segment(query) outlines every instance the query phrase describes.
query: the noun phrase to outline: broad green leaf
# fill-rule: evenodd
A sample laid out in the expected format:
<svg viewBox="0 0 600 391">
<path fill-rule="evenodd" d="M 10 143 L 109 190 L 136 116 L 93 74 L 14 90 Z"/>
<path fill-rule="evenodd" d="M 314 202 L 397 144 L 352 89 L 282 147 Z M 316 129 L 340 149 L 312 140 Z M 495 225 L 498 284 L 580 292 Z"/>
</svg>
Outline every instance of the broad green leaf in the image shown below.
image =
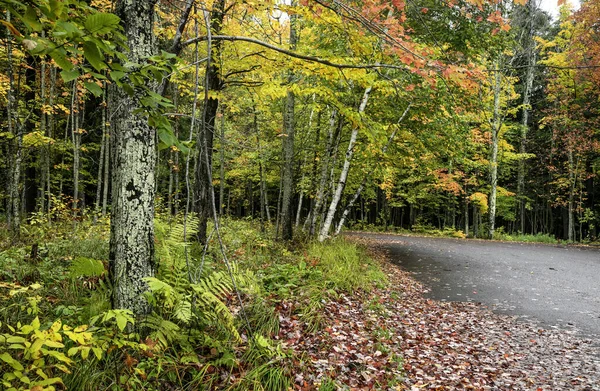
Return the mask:
<svg viewBox="0 0 600 391">
<path fill-rule="evenodd" d="M 113 81 L 118 81 L 124 77 L 126 76 L 126 74 L 125 72 L 113 70 L 113 71 L 110 72 L 110 76 Z"/>
<path fill-rule="evenodd" d="M 9 354 L 10 353 L 5 352 L 5 353 L 0 354 L 0 359 L 9 365 L 14 369 L 20 371 L 24 369 L 23 365 L 22 365 Z"/>
<path fill-rule="evenodd" d="M 60 72 L 61 76 L 64 82 L 67 83 L 74 80 L 80 76 L 80 75 L 77 69 L 74 69 L 70 71 L 64 70 Z"/>
<path fill-rule="evenodd" d="M 107 66 L 104 62 L 104 56 L 100 52 L 97 47 L 95 43 L 91 41 L 87 41 L 83 44 L 84 56 L 93 67 L 98 71 L 104 70 Z"/>
<path fill-rule="evenodd" d="M 120 22 L 120 18 L 114 14 L 108 13 L 96 13 L 89 16 L 86 20 L 84 24 L 86 29 L 93 34 L 97 34 L 98 35 L 110 33 L 118 28 Z"/>
<path fill-rule="evenodd" d="M 43 25 L 39 22 L 36 10 L 32 7 L 28 6 L 26 11 L 23 17 L 23 22 L 34 31 L 38 32 L 42 30 Z"/>
<path fill-rule="evenodd" d="M 49 54 L 50 56 L 57 64 L 61 69 L 69 71 L 73 69 L 73 63 L 70 62 L 64 52 L 60 49 L 55 49 L 57 50 L 52 50 Z"/>
<path fill-rule="evenodd" d="M 84 82 L 84 85 L 87 90 L 91 92 L 94 96 L 98 97 L 102 95 L 104 93 L 103 92 L 102 88 L 95 83 L 91 82 Z"/>
</svg>

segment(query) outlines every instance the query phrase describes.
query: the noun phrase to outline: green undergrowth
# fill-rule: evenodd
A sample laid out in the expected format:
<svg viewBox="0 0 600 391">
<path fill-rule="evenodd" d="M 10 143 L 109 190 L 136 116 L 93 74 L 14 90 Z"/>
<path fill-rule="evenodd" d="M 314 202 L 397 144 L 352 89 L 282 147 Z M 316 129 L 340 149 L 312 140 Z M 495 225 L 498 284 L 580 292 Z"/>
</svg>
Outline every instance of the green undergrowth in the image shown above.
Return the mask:
<svg viewBox="0 0 600 391">
<path fill-rule="evenodd" d="M 546 234 L 538 234 L 534 235 L 530 234 L 508 234 L 500 232 L 494 234 L 494 239 L 498 240 L 507 241 L 517 242 L 536 243 L 540 243 L 555 244 L 559 241 L 554 237 L 550 235 Z"/>
<path fill-rule="evenodd" d="M 221 231 L 226 258 L 222 253 L 216 232 L 209 226 L 210 242 L 206 248 L 190 240 L 196 232 L 197 222 L 193 217 L 184 224 L 182 218 L 159 216 L 156 220 L 156 249 L 159 268 L 156 276 L 147 280 L 150 290 L 147 296 L 155 311 L 142 318 L 136 318 L 128 311 L 110 309 L 111 286 L 108 276 L 108 253 L 109 221 L 101 219 L 74 222 L 67 219 L 45 220 L 38 216 L 26 226 L 20 242 L 9 246 L 3 239 L 0 254 L 0 371 L 0 389 L 11 390 L 214 390 L 287 390 L 291 386 L 294 372 L 304 359 L 277 343 L 281 316 L 293 316 L 303 321 L 308 333 L 325 326 L 323 308 L 327 301 L 386 284 L 385 275 L 360 247 L 341 238 L 325 243 L 295 243 L 291 249 L 288 244 L 273 240 L 270 230 L 262 230 L 256 222 L 223 219 Z M 320 389 L 336 389 L 335 380 L 328 379 Z M 9 238 L 7 232 L 0 232 L 0 237 Z"/>
<path fill-rule="evenodd" d="M 430 225 L 422 224 L 414 224 L 410 230 L 391 226 L 387 227 L 370 225 L 365 225 L 359 222 L 353 225 L 351 229 L 373 232 L 382 232 L 406 235 L 413 235 L 437 237 L 466 238 L 464 231 L 450 227 L 446 227 L 442 229 L 437 228 Z M 502 228 L 495 231 L 494 238 L 496 240 L 518 242 L 555 244 L 559 242 L 554 236 L 547 234 L 511 234 L 505 233 Z M 484 235 L 484 232 L 480 232 L 479 235 Z"/>
</svg>

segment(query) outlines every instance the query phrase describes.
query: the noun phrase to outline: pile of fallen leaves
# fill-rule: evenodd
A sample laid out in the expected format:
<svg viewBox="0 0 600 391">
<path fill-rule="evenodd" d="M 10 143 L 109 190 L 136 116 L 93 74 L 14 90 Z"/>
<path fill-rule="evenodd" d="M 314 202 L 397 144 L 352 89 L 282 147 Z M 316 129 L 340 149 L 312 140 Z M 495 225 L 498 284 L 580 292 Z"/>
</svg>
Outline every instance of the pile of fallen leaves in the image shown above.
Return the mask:
<svg viewBox="0 0 600 391">
<path fill-rule="evenodd" d="M 298 316 L 291 316 L 295 303 L 282 303 L 280 313 L 281 329 L 278 337 L 284 346 L 295 351 L 300 359 L 294 367 L 294 390 L 318 390 L 321 383 L 327 379 L 333 379 L 339 385 L 351 390 L 529 390 L 537 391 L 584 390 L 600 390 L 600 349 L 588 340 L 583 340 L 566 331 L 538 329 L 535 325 L 515 321 L 513 317 L 498 315 L 479 305 L 471 303 L 450 303 L 431 300 L 424 297 L 426 289 L 407 273 L 386 261 L 382 253 L 374 253 L 390 280 L 387 287 L 338 297 L 324 303 L 323 314 L 327 324 L 318 331 L 311 333 L 306 330 L 306 325 Z"/>
</svg>

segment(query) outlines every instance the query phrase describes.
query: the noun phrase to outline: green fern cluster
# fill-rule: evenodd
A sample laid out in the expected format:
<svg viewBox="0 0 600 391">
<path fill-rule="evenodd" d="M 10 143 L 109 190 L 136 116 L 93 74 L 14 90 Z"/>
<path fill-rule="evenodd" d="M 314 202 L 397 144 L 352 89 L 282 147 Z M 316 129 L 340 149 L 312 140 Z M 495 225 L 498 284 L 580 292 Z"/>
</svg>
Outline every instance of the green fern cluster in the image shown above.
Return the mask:
<svg viewBox="0 0 600 391">
<path fill-rule="evenodd" d="M 185 226 L 181 221 L 169 224 L 161 221 L 156 221 L 156 229 L 158 240 L 157 252 L 160 260 L 158 276 L 147 279 L 150 292 L 149 299 L 156 310 L 154 315 L 148 318 L 145 324 L 160 343 L 167 346 L 181 335 L 180 328 L 201 330 L 204 334 L 204 339 L 208 336 L 224 341 L 240 342 L 241 338 L 237 327 L 236 316 L 231 309 L 230 298 L 235 296 L 235 289 L 250 288 L 256 285 L 254 275 L 250 272 L 241 272 L 234 263 L 229 268 L 219 267 L 211 258 L 205 262 L 192 256 L 196 253 L 202 253 L 193 247 L 188 240 L 184 240 L 184 234 L 189 239 L 197 232 L 198 219 L 191 216 Z"/>
</svg>

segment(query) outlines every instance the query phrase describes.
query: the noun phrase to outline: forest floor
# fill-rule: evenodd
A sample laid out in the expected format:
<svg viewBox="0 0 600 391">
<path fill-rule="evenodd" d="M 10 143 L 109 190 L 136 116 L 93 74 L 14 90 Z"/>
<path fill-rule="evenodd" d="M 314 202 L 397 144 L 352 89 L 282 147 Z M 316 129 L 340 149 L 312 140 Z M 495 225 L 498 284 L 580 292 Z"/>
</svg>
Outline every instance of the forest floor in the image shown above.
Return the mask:
<svg viewBox="0 0 600 391">
<path fill-rule="evenodd" d="M 360 241 L 373 249 L 372 256 L 378 260 L 389 281 L 385 288 L 377 287 L 368 293 L 358 293 L 351 296 L 341 294 L 338 300 L 327 302 L 323 309 L 324 317 L 329 320 L 323 329 L 312 334 L 304 332 L 298 319 L 282 317 L 279 337 L 285 346 L 308 356 L 301 371 L 295 374 L 295 390 L 311 390 L 324 378 L 333 378 L 355 390 L 379 389 L 378 385 L 386 384 L 389 390 L 516 390 L 552 391 L 569 390 L 600 390 L 600 349 L 594 341 L 582 339 L 569 331 L 539 329 L 536 325 L 516 321 L 515 317 L 493 313 L 488 309 L 475 303 L 441 302 L 425 298 L 426 288 L 405 272 L 390 263 L 380 251 L 376 250 L 376 243 Z M 390 383 L 391 376 L 402 380 Z"/>
</svg>

